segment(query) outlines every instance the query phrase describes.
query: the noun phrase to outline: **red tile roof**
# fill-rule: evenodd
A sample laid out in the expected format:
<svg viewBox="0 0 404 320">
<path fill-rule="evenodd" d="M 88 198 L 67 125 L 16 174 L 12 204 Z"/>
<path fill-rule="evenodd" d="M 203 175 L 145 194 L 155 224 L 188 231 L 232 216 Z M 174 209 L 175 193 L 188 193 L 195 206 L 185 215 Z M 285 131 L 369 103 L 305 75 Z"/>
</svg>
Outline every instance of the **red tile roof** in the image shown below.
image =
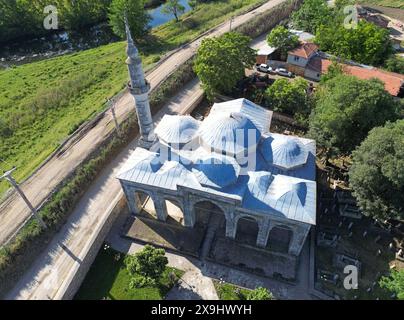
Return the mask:
<svg viewBox="0 0 404 320">
<path fill-rule="evenodd" d="M 318 47 L 316 44 L 312 43 L 303 43 L 298 47 L 288 52 L 288 54 L 305 58 L 309 58 L 314 52 L 318 51 Z"/>
<path fill-rule="evenodd" d="M 370 69 L 357 66 L 353 66 L 344 64 L 343 69 L 345 74 L 354 76 L 360 79 L 367 80 L 374 78 L 381 80 L 384 84 L 385 88 L 391 95 L 396 96 L 400 93 L 400 88 L 404 86 L 404 75 L 396 73 L 386 71 L 376 68 L 370 68 Z M 325 59 L 317 59 L 318 57 L 311 60 L 308 66 L 312 66 L 312 69 L 322 73 L 323 74 L 327 72 L 328 68 L 332 63 L 332 61 Z"/>
<path fill-rule="evenodd" d="M 344 65 L 343 68 L 346 74 L 352 75 L 360 79 L 368 80 L 369 79 L 376 78 L 382 81 L 385 86 L 385 90 L 389 92 L 391 95 L 396 96 L 400 93 L 400 89 L 404 84 L 404 75 L 396 73 L 389 72 L 376 68 L 369 69 L 355 66 Z"/>
</svg>

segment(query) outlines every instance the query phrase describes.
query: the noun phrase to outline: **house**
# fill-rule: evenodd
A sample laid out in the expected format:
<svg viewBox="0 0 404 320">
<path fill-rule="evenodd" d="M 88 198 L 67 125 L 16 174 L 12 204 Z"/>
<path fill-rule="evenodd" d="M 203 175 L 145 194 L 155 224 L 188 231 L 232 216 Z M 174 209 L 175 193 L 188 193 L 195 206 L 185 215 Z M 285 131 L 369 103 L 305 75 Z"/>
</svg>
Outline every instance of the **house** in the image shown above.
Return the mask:
<svg viewBox="0 0 404 320">
<path fill-rule="evenodd" d="M 271 59 L 272 60 L 279 60 L 280 58 L 280 53 L 278 49 L 279 48 L 269 46 L 265 40 L 260 42 L 255 46 L 252 48 L 257 49 L 256 62 L 258 64 L 270 64 Z"/>
<path fill-rule="evenodd" d="M 297 75 L 304 76 L 306 68 L 312 58 L 317 55 L 318 50 L 318 46 L 313 43 L 303 43 L 295 49 L 289 51 L 287 59 L 287 69 Z"/>
</svg>

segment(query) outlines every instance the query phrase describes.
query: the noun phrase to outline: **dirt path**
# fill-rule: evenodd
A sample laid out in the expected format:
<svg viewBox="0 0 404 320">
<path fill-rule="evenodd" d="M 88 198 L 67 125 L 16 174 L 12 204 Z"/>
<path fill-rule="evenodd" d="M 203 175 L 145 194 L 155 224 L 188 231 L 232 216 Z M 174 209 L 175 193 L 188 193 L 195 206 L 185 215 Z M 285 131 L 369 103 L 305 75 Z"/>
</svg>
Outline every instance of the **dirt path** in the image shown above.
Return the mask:
<svg viewBox="0 0 404 320">
<path fill-rule="evenodd" d="M 38 207 L 49 195 L 59 183 L 69 175 L 86 157 L 89 154 L 98 147 L 114 127 L 110 113 L 108 111 L 94 127 L 78 139 L 69 143 L 63 151 L 49 161 L 25 182 L 20 186 L 34 206 Z M 210 33 L 201 38 L 196 40 L 180 49 L 165 60 L 156 68 L 147 75 L 147 80 L 150 82 L 152 90 L 179 66 L 195 54 L 196 50 L 204 37 L 210 37 L 219 35 L 229 30 L 229 23 L 226 22 L 213 29 Z M 24 222 L 31 213 L 19 196 L 14 194 L 0 205 L 0 244 L 3 244 Z M 257 13 L 264 12 L 285 1 L 286 0 L 271 0 L 258 8 L 245 14 L 235 17 L 234 21 L 231 25 L 235 28 L 253 18 Z M 128 92 L 117 101 L 116 110 L 117 116 L 121 119 L 125 117 L 133 108 L 134 101 Z"/>
</svg>

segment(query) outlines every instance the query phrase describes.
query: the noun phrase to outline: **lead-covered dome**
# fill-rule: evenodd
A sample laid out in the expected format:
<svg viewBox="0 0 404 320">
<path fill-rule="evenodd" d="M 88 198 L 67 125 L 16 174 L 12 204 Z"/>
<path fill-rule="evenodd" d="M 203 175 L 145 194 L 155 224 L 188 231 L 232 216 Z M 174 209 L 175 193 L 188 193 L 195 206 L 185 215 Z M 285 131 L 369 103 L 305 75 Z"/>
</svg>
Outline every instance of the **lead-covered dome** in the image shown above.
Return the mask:
<svg viewBox="0 0 404 320">
<path fill-rule="evenodd" d="M 277 135 L 271 135 L 263 140 L 261 147 L 262 154 L 267 162 L 271 165 L 284 169 L 288 170 L 303 165 L 307 162 L 308 155 L 308 151 L 304 144 L 297 139 L 289 136 Z"/>
<path fill-rule="evenodd" d="M 255 149 L 261 137 L 261 133 L 250 119 L 237 112 L 233 112 L 229 114 L 219 114 L 210 116 L 201 124 L 199 132 L 201 144 L 208 149 L 220 153 L 232 156 L 236 156 L 241 153 L 250 152 Z"/>
<path fill-rule="evenodd" d="M 199 128 L 199 122 L 190 116 L 188 115 L 164 115 L 164 116 L 156 128 L 155 132 L 159 139 L 165 143 L 174 145 L 177 144 L 185 144 L 193 140 L 196 136 L 197 131 Z"/>
<path fill-rule="evenodd" d="M 233 184 L 237 181 L 240 171 L 240 167 L 236 161 L 232 158 L 222 155 L 215 154 L 211 154 L 200 159 L 196 160 L 192 167 L 192 171 L 197 179 L 201 185 L 209 187 L 218 188 L 222 188 Z"/>
</svg>

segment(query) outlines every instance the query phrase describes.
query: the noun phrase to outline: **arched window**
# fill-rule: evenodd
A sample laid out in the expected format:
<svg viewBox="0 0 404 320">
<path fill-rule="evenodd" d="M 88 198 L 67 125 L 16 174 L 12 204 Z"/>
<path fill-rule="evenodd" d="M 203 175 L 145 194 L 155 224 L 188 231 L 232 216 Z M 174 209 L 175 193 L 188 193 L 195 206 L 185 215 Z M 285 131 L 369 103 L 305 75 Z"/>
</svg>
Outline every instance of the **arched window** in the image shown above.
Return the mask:
<svg viewBox="0 0 404 320">
<path fill-rule="evenodd" d="M 273 227 L 269 233 L 269 237 L 267 245 L 271 250 L 280 252 L 285 253 L 287 253 L 289 249 L 289 246 L 293 236 L 293 232 L 291 228 L 287 226 L 281 225 Z"/>
<path fill-rule="evenodd" d="M 237 222 L 236 241 L 243 243 L 244 243 L 255 246 L 256 244 L 258 233 L 259 228 L 258 223 L 253 217 L 246 216 L 240 217 Z"/>
</svg>

